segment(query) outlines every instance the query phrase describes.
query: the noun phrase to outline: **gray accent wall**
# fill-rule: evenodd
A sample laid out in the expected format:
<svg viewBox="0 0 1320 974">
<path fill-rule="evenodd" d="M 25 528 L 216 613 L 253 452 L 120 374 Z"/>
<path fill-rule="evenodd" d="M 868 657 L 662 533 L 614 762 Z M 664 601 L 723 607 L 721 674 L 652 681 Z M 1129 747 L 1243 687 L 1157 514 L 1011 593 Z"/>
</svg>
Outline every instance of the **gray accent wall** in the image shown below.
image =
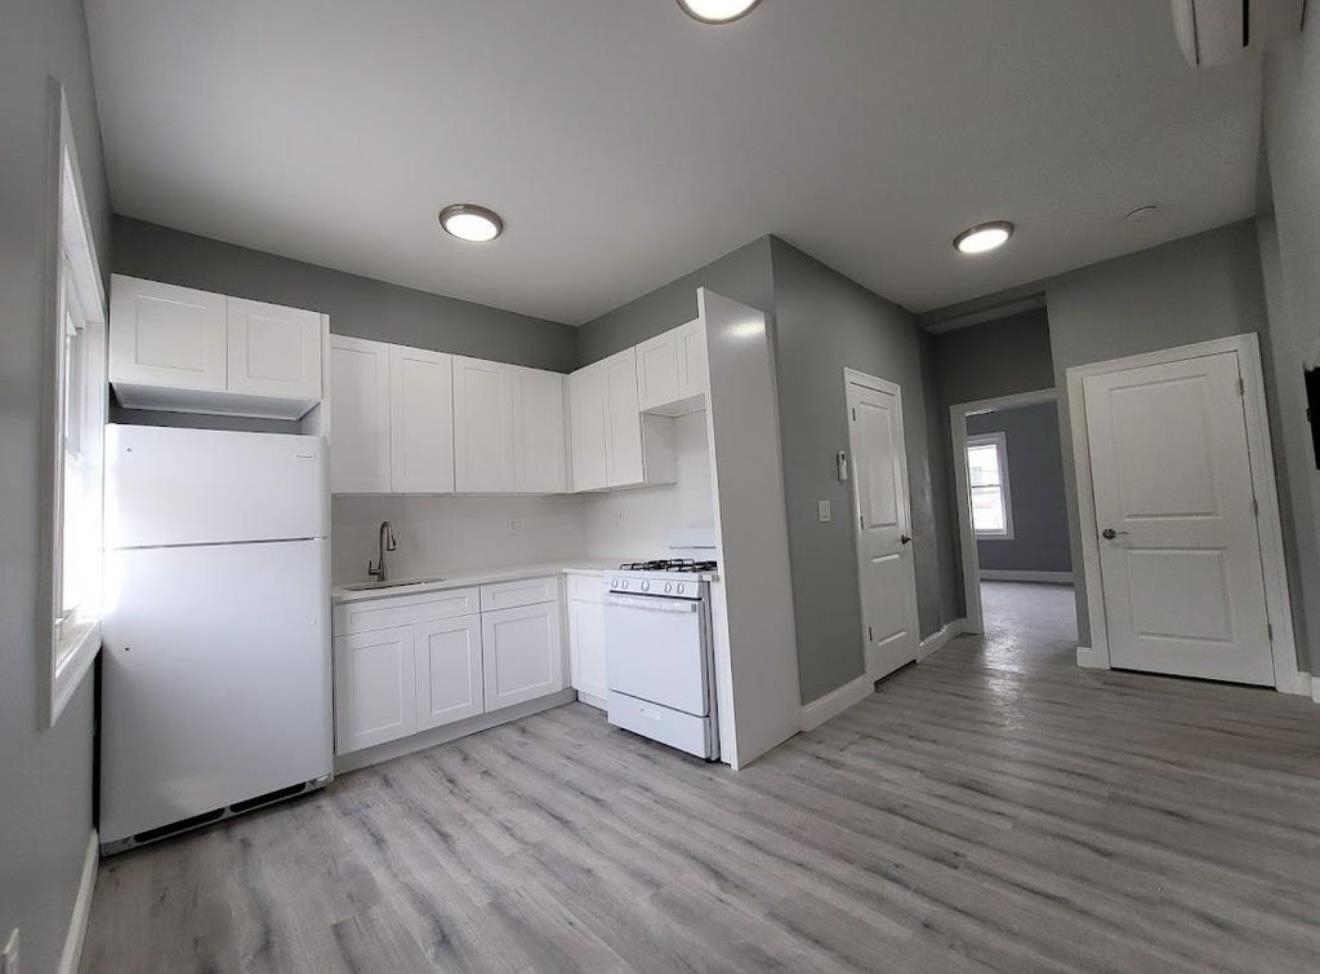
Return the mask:
<svg viewBox="0 0 1320 974">
<path fill-rule="evenodd" d="M 577 333 L 571 326 L 412 289 L 206 238 L 121 216 L 114 217 L 114 272 L 329 314 L 332 333 L 564 372 L 571 371 L 577 364 Z"/>
<path fill-rule="evenodd" d="M 973 415 L 966 420 L 968 436 L 1003 432 L 1005 436 L 1008 459 L 1008 480 L 1014 532 L 1012 539 L 984 539 L 977 542 L 979 564 L 982 569 L 1007 571 L 1072 572 L 1072 567 L 1057 404 L 1049 402 Z"/>
<path fill-rule="evenodd" d="M 38 974 L 55 971 L 70 920 L 93 822 L 94 680 L 89 673 L 52 729 L 40 730 L 37 619 L 37 572 L 41 560 L 42 511 L 48 503 L 39 463 L 42 411 L 52 401 L 44 356 L 54 326 L 46 309 L 51 278 L 47 258 L 52 199 L 49 191 L 52 78 L 63 84 L 67 96 L 95 241 L 104 269 L 110 259 L 110 213 L 83 10 L 80 0 L 44 0 L 5 5 L 0 41 L 0 311 L 0 438 L 5 453 L 0 468 L 0 549 L 4 554 L 0 602 L 0 863 L 0 940 L 14 927 L 21 927 L 22 970 Z"/>
</svg>

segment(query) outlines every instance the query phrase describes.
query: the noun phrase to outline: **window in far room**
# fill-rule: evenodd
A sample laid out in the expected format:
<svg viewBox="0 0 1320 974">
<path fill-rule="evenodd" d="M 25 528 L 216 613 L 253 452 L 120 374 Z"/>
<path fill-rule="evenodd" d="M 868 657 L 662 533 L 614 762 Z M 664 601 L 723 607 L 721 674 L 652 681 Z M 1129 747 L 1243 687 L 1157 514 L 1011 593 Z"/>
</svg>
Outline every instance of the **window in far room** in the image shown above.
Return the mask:
<svg viewBox="0 0 1320 974">
<path fill-rule="evenodd" d="M 1008 473 L 1006 435 L 1000 432 L 968 437 L 967 460 L 971 493 L 972 518 L 975 533 L 978 539 L 1011 539 L 1013 535 L 1012 515 Z"/>
</svg>

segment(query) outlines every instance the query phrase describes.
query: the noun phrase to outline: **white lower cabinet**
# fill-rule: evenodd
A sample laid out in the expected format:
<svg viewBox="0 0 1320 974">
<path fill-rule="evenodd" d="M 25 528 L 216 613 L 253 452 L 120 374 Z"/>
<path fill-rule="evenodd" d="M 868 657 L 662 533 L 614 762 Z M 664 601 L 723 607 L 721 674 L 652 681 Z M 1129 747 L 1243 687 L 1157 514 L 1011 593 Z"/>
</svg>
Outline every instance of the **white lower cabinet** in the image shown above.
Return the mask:
<svg viewBox="0 0 1320 974">
<path fill-rule="evenodd" d="M 484 696 L 487 710 L 496 710 L 564 690 L 560 612 L 558 601 L 482 613 L 482 626 L 484 670 Z"/>
<path fill-rule="evenodd" d="M 571 684 L 574 689 L 588 698 L 587 702 L 602 706 L 607 696 L 605 665 L 604 604 L 599 597 L 595 599 L 570 597 L 568 604 L 568 625 Z M 601 581 L 595 578 L 597 589 Z"/>
<path fill-rule="evenodd" d="M 413 625 L 338 636 L 334 640 L 335 712 L 336 752 L 342 754 L 388 742 L 415 733 L 418 728 Z"/>
<path fill-rule="evenodd" d="M 417 702 L 417 730 L 425 730 L 484 713 L 481 620 L 479 614 L 460 618 L 438 621 L 417 626 L 415 650 Z"/>
</svg>

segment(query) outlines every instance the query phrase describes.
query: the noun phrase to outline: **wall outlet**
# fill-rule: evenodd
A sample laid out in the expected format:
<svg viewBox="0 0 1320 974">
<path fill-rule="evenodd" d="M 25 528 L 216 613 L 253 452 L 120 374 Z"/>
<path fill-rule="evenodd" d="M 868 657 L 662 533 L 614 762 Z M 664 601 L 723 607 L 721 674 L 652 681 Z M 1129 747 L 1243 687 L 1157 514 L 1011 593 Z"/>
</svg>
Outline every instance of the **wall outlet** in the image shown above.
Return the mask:
<svg viewBox="0 0 1320 974">
<path fill-rule="evenodd" d="M 818 503 L 818 521 L 821 523 L 828 523 L 832 521 L 832 509 L 830 500 L 820 500 Z"/>
<path fill-rule="evenodd" d="M 19 974 L 19 960 L 20 932 L 16 927 L 11 932 L 0 955 L 0 974 Z"/>
<path fill-rule="evenodd" d="M 507 531 L 508 535 L 513 536 L 519 535 L 521 530 L 521 521 L 518 519 L 509 519 L 507 522 Z"/>
</svg>

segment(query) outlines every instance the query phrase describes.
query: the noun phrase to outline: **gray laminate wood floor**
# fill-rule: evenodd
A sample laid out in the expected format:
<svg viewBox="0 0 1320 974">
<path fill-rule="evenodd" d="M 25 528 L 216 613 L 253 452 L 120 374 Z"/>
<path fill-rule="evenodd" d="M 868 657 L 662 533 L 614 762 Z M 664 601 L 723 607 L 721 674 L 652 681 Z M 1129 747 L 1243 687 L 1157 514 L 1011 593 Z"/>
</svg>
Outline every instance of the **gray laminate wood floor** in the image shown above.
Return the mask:
<svg viewBox="0 0 1320 974">
<path fill-rule="evenodd" d="M 1320 970 L 1320 706 L 1272 692 L 1129 674 L 1087 672 L 1073 666 L 1072 591 L 1051 586 L 987 585 L 988 635 L 956 640 L 928 661 L 898 673 L 862 704 L 738 775 L 610 729 L 600 713 L 576 704 L 343 778 L 324 793 L 104 863 L 98 881 L 83 963 L 86 972 L 784 971 L 1001 972 L 1308 972 Z"/>
</svg>

